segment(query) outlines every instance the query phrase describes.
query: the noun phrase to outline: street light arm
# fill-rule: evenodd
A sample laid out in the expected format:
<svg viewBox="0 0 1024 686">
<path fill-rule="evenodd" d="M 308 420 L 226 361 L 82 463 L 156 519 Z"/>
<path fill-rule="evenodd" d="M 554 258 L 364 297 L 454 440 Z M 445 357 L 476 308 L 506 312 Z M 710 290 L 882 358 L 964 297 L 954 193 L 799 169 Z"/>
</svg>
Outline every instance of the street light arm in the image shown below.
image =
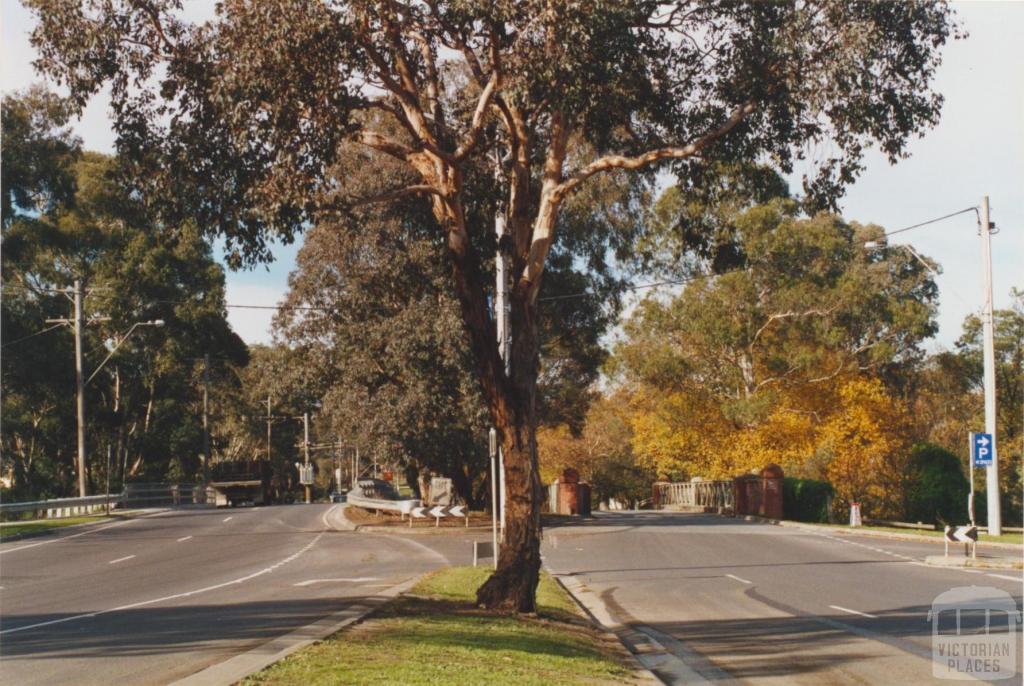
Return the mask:
<svg viewBox="0 0 1024 686">
<path fill-rule="evenodd" d="M 139 326 L 152 326 L 161 327 L 165 324 L 163 320 L 152 320 L 150 321 L 134 323 L 128 331 L 120 337 L 113 348 L 88 378 L 83 385 L 87 385 L 93 379 L 119 348 Z"/>
</svg>

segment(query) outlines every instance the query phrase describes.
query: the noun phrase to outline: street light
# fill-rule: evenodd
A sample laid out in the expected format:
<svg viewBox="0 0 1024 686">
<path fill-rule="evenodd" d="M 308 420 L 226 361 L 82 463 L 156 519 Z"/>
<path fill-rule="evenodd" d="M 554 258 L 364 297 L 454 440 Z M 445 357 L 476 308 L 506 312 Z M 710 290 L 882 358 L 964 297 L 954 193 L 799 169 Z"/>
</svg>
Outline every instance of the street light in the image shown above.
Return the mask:
<svg viewBox="0 0 1024 686">
<path fill-rule="evenodd" d="M 139 326 L 152 326 L 158 328 L 165 326 L 165 321 L 160 319 L 142 322 L 137 322 L 133 324 L 129 330 L 118 339 L 115 339 L 115 345 L 104 359 L 96 368 L 83 385 L 87 385 L 110 359 L 117 350 L 130 336 Z"/>
<path fill-rule="evenodd" d="M 85 386 L 91 381 L 128 337 L 140 326 L 164 327 L 165 322 L 161 319 L 135 323 L 116 343 L 110 352 L 87 379 L 83 380 L 82 328 L 87 323 L 110 320 L 108 316 L 93 318 L 86 322 L 83 315 L 82 303 L 85 293 L 81 280 L 76 280 L 72 290 L 74 306 L 73 317 L 64 319 L 48 319 L 46 323 L 57 323 L 72 326 L 75 338 L 77 445 L 77 461 L 79 497 L 86 497 L 86 483 L 85 472 L 86 458 L 85 435 L 85 409 L 84 394 Z"/>
</svg>

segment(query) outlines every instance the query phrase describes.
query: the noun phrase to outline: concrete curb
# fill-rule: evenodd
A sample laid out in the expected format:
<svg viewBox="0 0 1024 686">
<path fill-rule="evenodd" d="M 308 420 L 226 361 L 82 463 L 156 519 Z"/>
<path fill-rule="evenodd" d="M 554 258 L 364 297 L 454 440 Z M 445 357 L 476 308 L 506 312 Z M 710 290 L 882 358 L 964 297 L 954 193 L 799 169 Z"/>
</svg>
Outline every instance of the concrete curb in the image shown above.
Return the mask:
<svg viewBox="0 0 1024 686">
<path fill-rule="evenodd" d="M 640 672 L 650 684 L 660 683 L 672 686 L 708 686 L 712 683 L 686 662 L 668 649 L 658 640 L 645 631 L 645 627 L 634 627 L 623 623 L 614 616 L 600 597 L 571 575 L 560 575 L 548 569 L 552 577 L 560 583 L 599 628 L 614 635 L 640 665 Z"/>
<path fill-rule="evenodd" d="M 582 585 L 576 580 L 571 577 L 561 577 L 549 571 L 552 579 L 563 588 L 582 610 L 593 627 L 604 634 L 608 641 L 618 643 L 622 648 L 633 668 L 639 683 L 652 685 L 665 683 L 641 661 L 641 657 L 625 639 L 618 633 L 614 631 L 597 619 L 593 612 L 585 605 L 577 594 L 583 595 Z M 572 583 L 576 588 L 576 593 L 568 587 Z"/>
<path fill-rule="evenodd" d="M 779 520 L 751 515 L 723 515 L 731 518 L 822 533 L 842 534 L 883 538 L 894 540 L 901 540 L 942 544 L 943 538 L 936 536 L 929 536 L 909 533 L 905 534 L 901 533 L 878 531 L 866 529 L 853 529 L 822 525 L 820 526 L 786 520 Z M 1019 551 L 1024 551 L 1024 546 L 1017 544 L 980 540 L 979 544 L 984 547 Z"/>
<path fill-rule="evenodd" d="M 925 558 L 925 564 L 940 567 L 973 568 L 1015 570 L 1024 569 L 1024 559 L 1000 558 L 973 558 L 960 556 L 952 557 L 947 557 L 943 555 L 930 555 Z"/>
<path fill-rule="evenodd" d="M 266 668 L 300 649 L 323 639 L 364 618 L 383 604 L 413 587 L 425 575 L 420 575 L 374 595 L 372 599 L 366 599 L 347 608 L 268 642 L 258 647 L 211 666 L 182 679 L 172 682 L 170 686 L 229 686 L 256 672 Z"/>
</svg>

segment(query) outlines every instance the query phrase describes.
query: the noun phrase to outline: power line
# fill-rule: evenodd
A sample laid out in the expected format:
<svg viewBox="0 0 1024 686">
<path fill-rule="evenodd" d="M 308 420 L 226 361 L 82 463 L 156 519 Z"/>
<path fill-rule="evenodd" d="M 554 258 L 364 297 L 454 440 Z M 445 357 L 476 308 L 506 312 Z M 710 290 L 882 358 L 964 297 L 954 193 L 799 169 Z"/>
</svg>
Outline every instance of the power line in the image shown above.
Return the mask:
<svg viewBox="0 0 1024 686">
<path fill-rule="evenodd" d="M 335 312 L 340 308 L 333 306 L 297 305 L 259 305 L 224 303 L 223 307 L 233 309 L 267 310 L 276 311 L 308 311 Z M 682 285 L 698 280 L 747 270 L 750 268 L 738 268 L 717 273 L 696 275 L 686 278 L 625 286 L 623 290 L 634 291 L 663 286 Z M 961 210 L 892 231 L 885 232 L 882 236 L 887 237 L 919 228 L 945 220 L 968 212 L 977 211 L 976 205 Z M 587 297 L 595 297 L 601 295 L 590 291 L 538 298 L 539 303 Z M 2 286 L 6 289 L 14 288 L 36 292 L 66 293 L 66 289 L 46 288 L 34 288 L 11 284 Z M 192 304 L 196 301 L 178 300 L 152 300 L 151 303 L 173 305 Z M 92 297 L 112 299 L 114 296 L 97 295 Z M 13 340 L 9 345 L 18 342 Z"/>
<path fill-rule="evenodd" d="M 977 210 L 977 206 L 972 206 L 946 215 L 896 230 L 883 233 L 886 237 L 918 228 L 944 220 L 958 215 Z"/>
<path fill-rule="evenodd" d="M 10 346 L 35 337 L 64 326 L 61 322 L 60 324 L 56 324 L 34 333 L 5 343 L 0 347 L 5 348 Z"/>
</svg>

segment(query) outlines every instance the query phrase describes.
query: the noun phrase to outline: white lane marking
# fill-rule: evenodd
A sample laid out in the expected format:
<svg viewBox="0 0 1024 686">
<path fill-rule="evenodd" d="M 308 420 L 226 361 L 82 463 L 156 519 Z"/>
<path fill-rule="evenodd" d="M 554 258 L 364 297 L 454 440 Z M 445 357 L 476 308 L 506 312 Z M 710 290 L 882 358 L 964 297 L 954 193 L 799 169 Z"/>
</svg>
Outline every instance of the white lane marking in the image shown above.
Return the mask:
<svg viewBox="0 0 1024 686">
<path fill-rule="evenodd" d="M 123 557 L 115 559 L 116 560 L 112 560 L 107 564 L 114 564 L 132 559 L 136 557 L 136 555 L 130 555 Z"/>
<path fill-rule="evenodd" d="M 133 522 L 135 519 L 128 519 L 123 521 L 100 527 L 91 527 L 85 531 L 64 537 L 42 541 L 18 547 L 0 551 L 0 555 L 6 554 L 39 546 L 71 539 L 112 528 Z"/>
<path fill-rule="evenodd" d="M 234 516 L 229 516 L 222 520 L 223 522 L 227 522 L 231 520 L 233 517 Z"/>
<path fill-rule="evenodd" d="M 302 587 L 320 583 L 335 583 L 348 582 L 357 583 L 371 581 L 379 581 L 380 577 L 355 577 L 353 578 L 339 578 L 311 579 L 293 584 L 293 586 Z"/>
<path fill-rule="evenodd" d="M 280 567 L 293 561 L 309 550 L 318 542 L 325 532 L 321 532 L 312 541 L 295 553 L 266 568 L 242 577 L 217 584 L 185 592 L 119 606 L 90 613 L 85 613 L 9 629 L 0 630 L 0 635 L 4 635 L 28 630 L 97 616 L 184 598 L 220 589 L 229 586 L 246 582 L 272 572 Z"/>
<path fill-rule="evenodd" d="M 1022 581 L 1021 577 L 1016 577 L 1005 575 L 990 573 L 989 572 L 988 576 L 996 578 L 1018 582 Z"/>
<path fill-rule="evenodd" d="M 835 605 L 829 605 L 830 608 L 848 613 L 857 615 L 869 618 L 877 618 L 877 616 L 875 615 Z"/>
<path fill-rule="evenodd" d="M 193 538 L 192 534 L 178 539 L 177 538 L 177 542 L 183 542 Z"/>
<path fill-rule="evenodd" d="M 732 579 L 745 584 L 752 584 L 752 582 L 748 580 L 742 578 L 731 574 L 726 574 L 725 576 Z"/>
</svg>

